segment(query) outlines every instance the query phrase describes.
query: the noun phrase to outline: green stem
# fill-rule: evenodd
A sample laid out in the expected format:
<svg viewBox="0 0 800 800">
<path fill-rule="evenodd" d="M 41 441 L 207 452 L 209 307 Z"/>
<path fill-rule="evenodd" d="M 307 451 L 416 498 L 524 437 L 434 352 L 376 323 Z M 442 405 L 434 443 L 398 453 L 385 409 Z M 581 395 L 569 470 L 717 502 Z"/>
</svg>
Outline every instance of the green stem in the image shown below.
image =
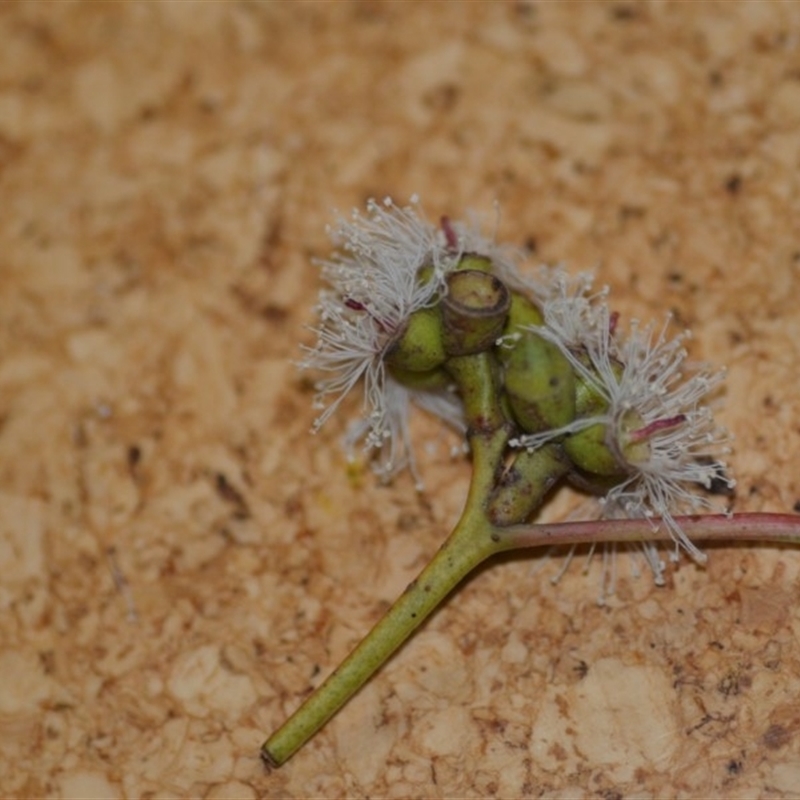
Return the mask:
<svg viewBox="0 0 800 800">
<path fill-rule="evenodd" d="M 466 507 L 458 524 L 433 558 L 384 616 L 344 661 L 262 747 L 262 757 L 269 766 L 280 766 L 324 725 L 367 681 L 406 640 L 468 573 L 499 549 L 483 508 L 494 474 L 493 464 L 502 452 L 506 442 L 505 431 L 499 431 L 490 437 L 480 437 L 474 443 L 475 471 Z"/>
<path fill-rule="evenodd" d="M 470 439 L 470 446 L 473 447 L 473 437 L 483 435 L 508 426 L 499 398 L 499 377 L 495 363 L 487 352 L 472 355 L 451 357 L 447 362 L 445 368 L 458 387 Z"/>
<path fill-rule="evenodd" d="M 489 358 L 485 353 L 451 359 L 448 369 L 458 384 L 464 401 L 473 459 L 473 473 L 465 509 L 456 527 L 430 562 L 362 641 L 327 679 L 262 746 L 262 758 L 270 766 L 277 767 L 284 763 L 326 723 L 369 679 L 408 638 L 467 574 L 488 557 L 501 549 L 494 528 L 488 519 L 486 507 L 500 467 L 508 438 L 508 427 L 500 410 Z"/>
</svg>

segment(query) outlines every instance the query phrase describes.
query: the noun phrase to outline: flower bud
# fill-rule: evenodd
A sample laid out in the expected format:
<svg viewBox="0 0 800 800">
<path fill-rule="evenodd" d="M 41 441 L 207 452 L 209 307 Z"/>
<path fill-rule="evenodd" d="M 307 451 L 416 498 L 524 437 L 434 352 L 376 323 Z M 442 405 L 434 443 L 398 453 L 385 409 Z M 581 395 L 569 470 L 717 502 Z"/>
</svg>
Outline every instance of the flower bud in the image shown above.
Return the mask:
<svg viewBox="0 0 800 800">
<path fill-rule="evenodd" d="M 505 325 L 510 305 L 510 294 L 504 284 L 496 277 L 486 272 L 471 269 L 454 271 L 447 276 L 448 292 L 442 301 L 442 316 L 444 327 L 444 347 L 449 356 L 469 355 L 490 349 L 501 334 Z"/>
<path fill-rule="evenodd" d="M 504 367 L 504 386 L 514 416 L 525 432 L 530 433 L 565 426 L 575 419 L 575 373 L 568 360 L 556 345 L 544 339 L 527 329 L 510 345 L 505 345 L 498 350 Z"/>
<path fill-rule="evenodd" d="M 567 471 L 569 464 L 561 449 L 556 444 L 548 444 L 534 451 L 524 450 L 518 453 L 512 464 L 506 468 L 491 496 L 487 508 L 488 516 L 495 525 L 503 526 L 525 522 L 541 504 L 546 494 Z"/>
<path fill-rule="evenodd" d="M 473 253 L 467 253 L 461 257 L 455 270 L 473 270 L 488 273 L 492 271 L 493 265 L 490 258 Z"/>
<path fill-rule="evenodd" d="M 578 370 L 576 370 L 576 417 L 588 417 L 603 414 L 608 410 L 609 404 L 608 398 L 602 390 L 602 385 L 598 382 L 588 378 Z M 621 378 L 624 369 L 623 365 L 609 357 L 608 367 L 617 383 Z M 592 369 L 591 361 L 586 354 L 579 351 L 573 353 L 577 361 L 586 367 L 587 372 L 591 375 Z"/>
<path fill-rule="evenodd" d="M 392 344 L 387 351 L 385 360 L 390 369 L 409 372 L 428 372 L 441 366 L 446 358 L 443 341 L 442 318 L 437 308 L 422 308 L 412 313 L 408 318 L 402 333 Z"/>
<path fill-rule="evenodd" d="M 419 391 L 438 392 L 447 389 L 452 383 L 452 377 L 442 368 L 437 368 L 425 371 L 413 371 L 400 368 L 390 364 L 388 368 L 391 375 L 399 384 L 410 390 Z"/>
<path fill-rule="evenodd" d="M 507 336 L 523 332 L 523 328 L 528 328 L 534 326 L 538 327 L 544 324 L 544 318 L 539 308 L 525 296 L 517 292 L 512 292 L 511 297 L 511 303 L 508 317 L 503 336 Z"/>
</svg>

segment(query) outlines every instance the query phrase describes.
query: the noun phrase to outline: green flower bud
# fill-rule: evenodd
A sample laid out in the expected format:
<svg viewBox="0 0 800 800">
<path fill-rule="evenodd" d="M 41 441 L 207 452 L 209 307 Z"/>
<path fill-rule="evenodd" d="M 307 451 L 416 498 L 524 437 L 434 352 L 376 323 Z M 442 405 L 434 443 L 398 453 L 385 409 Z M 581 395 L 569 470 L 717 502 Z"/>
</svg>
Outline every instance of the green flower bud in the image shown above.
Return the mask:
<svg viewBox="0 0 800 800">
<path fill-rule="evenodd" d="M 505 471 L 492 494 L 487 507 L 488 516 L 494 524 L 501 526 L 524 523 L 536 509 L 538 509 L 547 493 L 569 468 L 569 462 L 560 447 L 554 444 L 548 444 L 534 451 L 520 451 L 512 463 Z"/>
<path fill-rule="evenodd" d="M 491 260 L 487 257 L 472 253 L 463 255 L 455 269 L 458 270 L 473 270 L 488 273 L 492 271 L 493 265 Z"/>
<path fill-rule="evenodd" d="M 576 382 L 574 371 L 568 360 L 557 346 L 530 331 L 523 331 L 515 342 L 499 347 L 499 355 L 504 367 L 504 386 L 515 418 L 526 433 L 533 433 L 551 428 L 559 428 L 575 420 L 576 408 L 575 396 Z"/>
<path fill-rule="evenodd" d="M 510 306 L 510 294 L 504 284 L 496 277 L 486 272 L 471 269 L 452 272 L 447 277 L 448 292 L 442 300 L 442 315 L 444 326 L 444 345 L 448 355 L 457 356 L 474 354 L 491 348 L 503 331 Z"/>
<path fill-rule="evenodd" d="M 581 417 L 588 417 L 605 413 L 608 408 L 608 399 L 600 390 L 597 383 L 588 380 L 579 373 L 576 373 L 576 416 Z M 609 358 L 609 364 L 614 377 L 619 383 L 623 370 L 623 365 Z M 588 371 L 592 369 L 591 363 L 586 353 L 574 352 L 575 357 L 585 365 Z"/>
<path fill-rule="evenodd" d="M 429 265 L 424 265 L 417 270 L 416 277 L 417 286 L 425 286 L 435 279 L 437 274 L 436 270 L 433 266 L 428 264 Z"/>
<path fill-rule="evenodd" d="M 403 333 L 393 342 L 386 355 L 385 360 L 390 369 L 409 372 L 428 372 L 441 366 L 446 358 L 443 340 L 442 318 L 437 308 L 423 308 L 411 314 L 406 323 Z"/>
<path fill-rule="evenodd" d="M 505 336 L 520 332 L 522 329 L 534 326 L 540 326 L 544 324 L 544 319 L 540 310 L 534 303 L 524 296 L 516 292 L 512 292 L 511 297 L 511 304 L 507 321 L 504 332 Z"/>
<path fill-rule="evenodd" d="M 602 394 L 592 383 L 585 380 L 582 376 L 578 375 L 576 379 L 575 398 L 576 396 L 576 414 L 580 417 L 588 417 L 603 413 L 608 407 L 608 401 Z"/>
</svg>

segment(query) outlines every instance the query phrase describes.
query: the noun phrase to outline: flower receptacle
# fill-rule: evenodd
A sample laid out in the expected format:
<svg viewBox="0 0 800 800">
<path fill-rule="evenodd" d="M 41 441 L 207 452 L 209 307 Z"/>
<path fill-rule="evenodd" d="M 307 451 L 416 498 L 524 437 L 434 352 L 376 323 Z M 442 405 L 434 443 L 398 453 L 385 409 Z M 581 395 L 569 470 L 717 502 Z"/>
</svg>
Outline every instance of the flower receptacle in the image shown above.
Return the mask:
<svg viewBox="0 0 800 800">
<path fill-rule="evenodd" d="M 402 333 L 387 350 L 385 361 L 390 368 L 413 373 L 427 373 L 440 367 L 446 359 L 443 338 L 443 329 L 441 315 L 437 308 L 423 308 L 410 315 Z"/>
<path fill-rule="evenodd" d="M 510 294 L 504 283 L 491 274 L 477 270 L 458 270 L 447 276 L 448 291 L 442 301 L 442 315 L 444 326 L 444 345 L 449 356 L 463 356 L 481 352 L 493 346 L 505 327 L 511 301 Z"/>
</svg>

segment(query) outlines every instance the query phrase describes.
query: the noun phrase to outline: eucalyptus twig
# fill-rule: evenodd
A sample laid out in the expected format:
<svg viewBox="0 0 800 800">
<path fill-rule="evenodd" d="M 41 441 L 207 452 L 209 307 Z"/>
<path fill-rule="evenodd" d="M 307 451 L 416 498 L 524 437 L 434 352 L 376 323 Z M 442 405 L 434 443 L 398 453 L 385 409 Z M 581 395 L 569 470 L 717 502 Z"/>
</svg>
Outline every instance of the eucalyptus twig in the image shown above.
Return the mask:
<svg viewBox="0 0 800 800">
<path fill-rule="evenodd" d="M 408 412 L 411 402 L 439 416 L 467 438 L 473 470 L 464 510 L 452 533 L 416 579 L 346 659 L 264 744 L 261 757 L 272 768 L 284 763 L 327 722 L 476 566 L 497 552 L 548 545 L 608 542 L 639 542 L 657 583 L 664 584 L 663 566 L 654 542 L 671 541 L 701 564 L 706 557 L 691 540 L 800 543 L 800 517 L 780 514 L 698 515 L 714 506 L 704 491 L 721 482 L 733 487 L 721 457 L 728 452 L 726 431 L 716 425 L 705 398 L 721 384 L 724 373 L 686 369 L 685 334 L 669 340 L 665 330 L 632 323 L 626 336 L 620 329 L 618 315 L 605 305 L 606 289 L 590 295 L 592 277 L 543 268 L 537 280 L 517 274 L 514 254 L 482 238 L 473 228 L 443 218 L 440 231 L 420 218 L 414 207 L 399 208 L 387 199 L 382 205 L 370 200 L 367 216 L 341 220 L 333 235 L 342 250 L 321 266 L 330 288 L 320 293 L 318 340 L 301 366 L 319 371 L 316 430 L 332 416 L 346 393 L 364 383 L 364 415 L 349 428 L 348 444 L 362 441 L 375 456 L 376 470 L 385 480 L 407 465 L 418 479 L 409 433 Z M 563 481 L 600 496 L 601 519 L 589 522 L 531 524 L 549 491 Z"/>
</svg>

